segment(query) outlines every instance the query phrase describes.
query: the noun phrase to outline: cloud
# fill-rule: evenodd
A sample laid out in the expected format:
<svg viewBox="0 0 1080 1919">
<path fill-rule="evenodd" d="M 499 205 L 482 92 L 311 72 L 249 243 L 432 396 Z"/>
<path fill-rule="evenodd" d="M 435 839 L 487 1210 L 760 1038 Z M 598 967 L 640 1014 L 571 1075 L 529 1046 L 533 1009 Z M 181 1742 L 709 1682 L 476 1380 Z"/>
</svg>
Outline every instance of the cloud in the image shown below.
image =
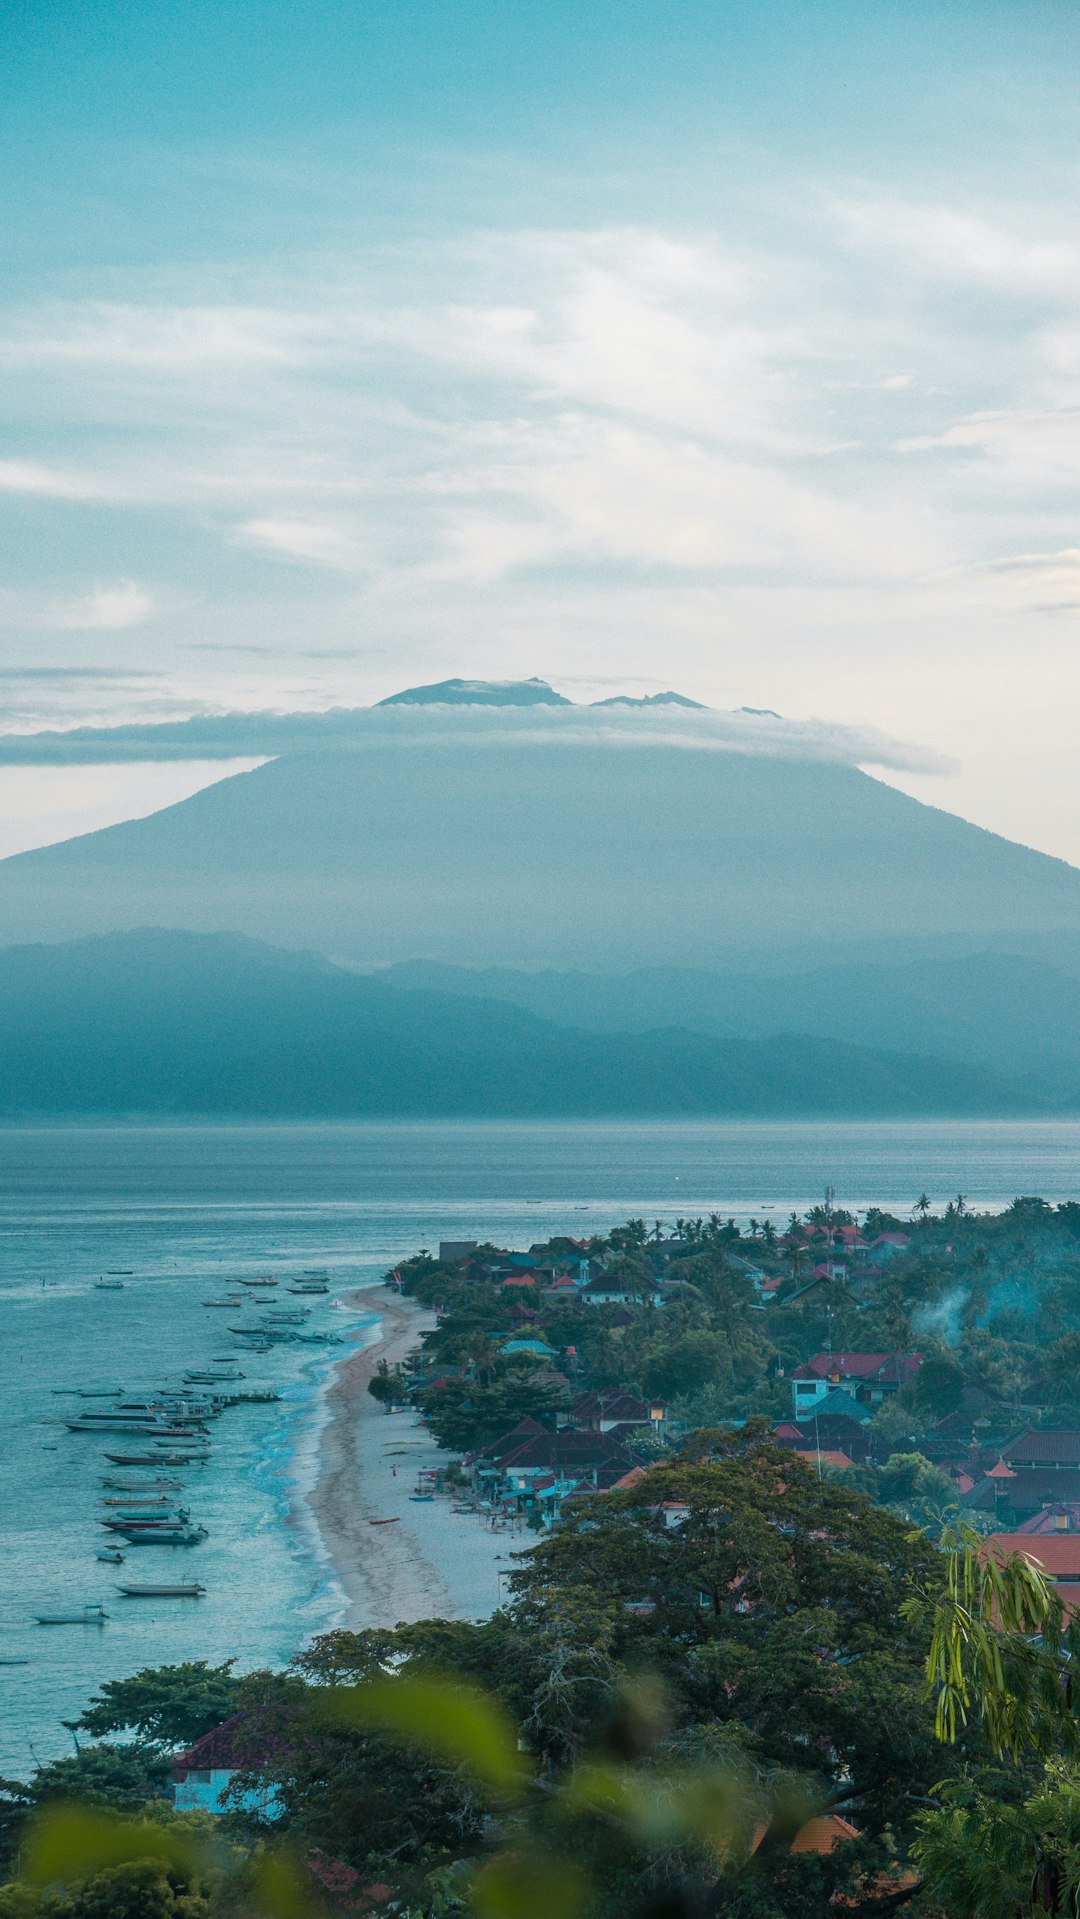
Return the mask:
<svg viewBox="0 0 1080 1919">
<path fill-rule="evenodd" d="M 0 680 L 11 682 L 31 682 L 42 681 L 77 684 L 86 682 L 127 683 L 159 679 L 163 675 L 152 669 L 129 666 L 116 666 L 56 665 L 52 666 L 0 665 Z"/>
<path fill-rule="evenodd" d="M 505 746 L 510 754 L 523 742 L 541 742 L 555 750 L 615 751 L 645 747 L 661 750 L 730 752 L 878 767 L 921 774 L 955 772 L 955 761 L 926 748 L 892 738 L 872 728 L 852 727 L 811 719 L 795 722 L 764 711 L 721 712 L 709 709 L 593 707 L 530 708 L 395 705 L 319 712 L 199 714 L 185 720 L 18 735 L 0 735 L 0 764 L 90 764 L 270 756 L 293 752 L 354 750 L 399 752 Z"/>
<path fill-rule="evenodd" d="M 1021 554 L 991 561 L 974 570 L 992 582 L 997 590 L 995 597 L 1015 610 L 1052 614 L 1080 614 L 1080 548 L 1072 547 L 1053 552 Z"/>
<path fill-rule="evenodd" d="M 1056 408 L 1026 409 L 974 413 L 947 426 L 944 430 L 897 441 L 897 452 L 908 454 L 942 450 L 985 455 L 1002 469 L 1025 481 L 1052 476 L 1076 477 L 1080 472 L 1080 407 L 1064 406 Z"/>
<path fill-rule="evenodd" d="M 173 373 L 217 368 L 248 371 L 301 364 L 311 357 L 313 343 L 325 328 L 317 314 L 247 305 L 156 305 L 83 301 L 13 312 L 0 330 L 0 367 L 131 368 Z"/>
<path fill-rule="evenodd" d="M 19 493 L 70 501 L 102 501 L 116 496 L 107 482 L 95 476 L 73 473 L 25 460 L 1 459 L 0 464 L 0 492 Z"/>
<path fill-rule="evenodd" d="M 244 522 L 233 530 L 236 539 L 289 560 L 347 570 L 355 566 L 357 554 L 356 545 L 347 532 L 332 524 L 297 520 L 258 519 Z"/>
<path fill-rule="evenodd" d="M 130 629 L 144 623 L 153 612 L 155 603 L 152 595 L 133 580 L 119 580 L 111 585 L 99 585 L 80 598 L 68 603 L 56 603 L 47 623 L 58 628 L 82 631 L 102 631 Z"/>
<path fill-rule="evenodd" d="M 1007 297 L 1073 298 L 1080 287 L 1080 250 L 1074 241 L 1016 232 L 1005 225 L 968 210 L 938 203 L 909 203 L 869 195 L 864 199 L 833 202 L 836 217 L 849 242 L 866 251 L 873 251 L 936 279 L 990 285 Z"/>
</svg>

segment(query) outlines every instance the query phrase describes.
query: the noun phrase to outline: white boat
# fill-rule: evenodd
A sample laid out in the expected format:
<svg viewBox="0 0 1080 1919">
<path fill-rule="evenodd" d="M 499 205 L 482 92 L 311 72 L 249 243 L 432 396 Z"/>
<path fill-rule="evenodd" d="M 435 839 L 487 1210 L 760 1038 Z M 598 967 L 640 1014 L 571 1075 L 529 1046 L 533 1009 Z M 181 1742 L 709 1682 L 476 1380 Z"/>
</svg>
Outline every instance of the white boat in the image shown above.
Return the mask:
<svg viewBox="0 0 1080 1919">
<path fill-rule="evenodd" d="M 197 1581 L 182 1581 L 175 1583 L 131 1583 L 119 1585 L 117 1590 L 126 1597 L 173 1597 L 182 1598 L 203 1596 L 207 1588 Z"/>
<path fill-rule="evenodd" d="M 97 1561 L 114 1564 L 124 1564 L 124 1556 L 122 1552 L 118 1550 L 102 1549 L 96 1555 Z"/>
<path fill-rule="evenodd" d="M 34 1616 L 39 1624 L 46 1625 L 89 1624 L 97 1625 L 103 1624 L 108 1617 L 102 1605 L 85 1605 L 81 1608 Z"/>
</svg>

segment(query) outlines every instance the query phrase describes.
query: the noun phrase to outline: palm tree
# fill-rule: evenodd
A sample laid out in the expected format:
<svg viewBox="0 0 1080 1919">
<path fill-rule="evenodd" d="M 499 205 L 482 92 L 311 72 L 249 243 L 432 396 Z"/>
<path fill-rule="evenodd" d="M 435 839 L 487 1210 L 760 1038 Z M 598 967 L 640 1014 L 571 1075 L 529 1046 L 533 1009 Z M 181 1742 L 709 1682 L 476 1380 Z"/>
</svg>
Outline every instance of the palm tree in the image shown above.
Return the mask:
<svg viewBox="0 0 1080 1919">
<path fill-rule="evenodd" d="M 956 1196 L 955 1205 L 955 1209 L 958 1216 L 963 1216 L 967 1210 L 967 1204 L 966 1197 L 961 1193 Z"/>
<path fill-rule="evenodd" d="M 924 1191 L 915 1203 L 912 1210 L 920 1214 L 922 1222 L 925 1224 L 931 1208 L 932 1202 L 929 1196 Z"/>
</svg>

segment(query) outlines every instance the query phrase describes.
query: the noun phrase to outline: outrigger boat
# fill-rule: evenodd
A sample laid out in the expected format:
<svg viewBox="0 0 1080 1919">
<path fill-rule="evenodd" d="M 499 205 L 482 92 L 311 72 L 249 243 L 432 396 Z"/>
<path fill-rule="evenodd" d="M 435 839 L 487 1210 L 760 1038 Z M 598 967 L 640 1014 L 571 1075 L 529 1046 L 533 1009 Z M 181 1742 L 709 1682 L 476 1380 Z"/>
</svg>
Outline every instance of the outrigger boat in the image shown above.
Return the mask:
<svg viewBox="0 0 1080 1919">
<path fill-rule="evenodd" d="M 248 1279 L 241 1279 L 239 1283 L 250 1288 L 265 1288 L 276 1287 L 278 1282 L 275 1276 L 260 1276 Z"/>
<path fill-rule="evenodd" d="M 108 1617 L 102 1606 L 98 1604 L 85 1606 L 77 1610 L 60 1611 L 43 1615 L 35 1615 L 37 1622 L 44 1625 L 81 1624 L 102 1625 Z"/>
<path fill-rule="evenodd" d="M 135 1583 L 118 1585 L 117 1590 L 126 1597 L 144 1597 L 163 1598 L 167 1597 L 192 1598 L 203 1596 L 207 1589 L 197 1580 L 170 1583 Z"/>
<path fill-rule="evenodd" d="M 200 1526 L 168 1526 L 156 1524 L 129 1528 L 123 1535 L 130 1545 L 195 1545 L 208 1536 L 207 1529 Z"/>
<path fill-rule="evenodd" d="M 184 1482 L 177 1477 L 137 1478 L 121 1478 L 113 1476 L 106 1476 L 101 1479 L 101 1485 L 111 1491 L 121 1493 L 154 1495 L 166 1492 L 176 1492 L 182 1490 Z"/>
<path fill-rule="evenodd" d="M 203 1462 L 211 1456 L 208 1444 L 199 1447 L 189 1446 L 181 1450 L 176 1447 L 149 1452 L 117 1454 L 106 1452 L 105 1457 L 112 1464 L 123 1466 L 157 1466 L 168 1468 Z"/>
</svg>

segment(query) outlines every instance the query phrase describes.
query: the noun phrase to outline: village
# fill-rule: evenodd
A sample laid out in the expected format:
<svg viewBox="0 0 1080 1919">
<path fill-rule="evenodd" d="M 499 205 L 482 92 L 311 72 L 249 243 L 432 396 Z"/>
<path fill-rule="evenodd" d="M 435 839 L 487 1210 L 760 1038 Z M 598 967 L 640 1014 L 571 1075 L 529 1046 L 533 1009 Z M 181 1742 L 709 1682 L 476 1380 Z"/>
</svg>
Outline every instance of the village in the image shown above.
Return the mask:
<svg viewBox="0 0 1080 1919">
<path fill-rule="evenodd" d="M 386 1281 L 435 1309 L 436 1325 L 394 1375 L 383 1369 L 369 1389 L 389 1407 L 410 1403 L 456 1459 L 428 1475 L 430 1490 L 470 1500 L 488 1524 L 528 1534 L 556 1528 L 569 1502 L 629 1487 L 650 1467 L 716 1428 L 735 1429 L 802 1456 L 817 1476 L 838 1476 L 939 1539 L 945 1527 L 972 1527 L 997 1554 L 1029 1553 L 1065 1592 L 1080 1590 L 1080 1251 L 1075 1207 L 1022 1198 L 1004 1215 L 972 1215 L 961 1196 L 936 1214 L 924 1195 L 907 1222 L 872 1209 L 860 1225 L 827 1194 L 825 1204 L 778 1232 L 768 1221 L 679 1220 L 672 1229 L 633 1220 L 601 1239 L 559 1238 L 518 1251 L 456 1240 L 402 1262 Z"/>
</svg>

